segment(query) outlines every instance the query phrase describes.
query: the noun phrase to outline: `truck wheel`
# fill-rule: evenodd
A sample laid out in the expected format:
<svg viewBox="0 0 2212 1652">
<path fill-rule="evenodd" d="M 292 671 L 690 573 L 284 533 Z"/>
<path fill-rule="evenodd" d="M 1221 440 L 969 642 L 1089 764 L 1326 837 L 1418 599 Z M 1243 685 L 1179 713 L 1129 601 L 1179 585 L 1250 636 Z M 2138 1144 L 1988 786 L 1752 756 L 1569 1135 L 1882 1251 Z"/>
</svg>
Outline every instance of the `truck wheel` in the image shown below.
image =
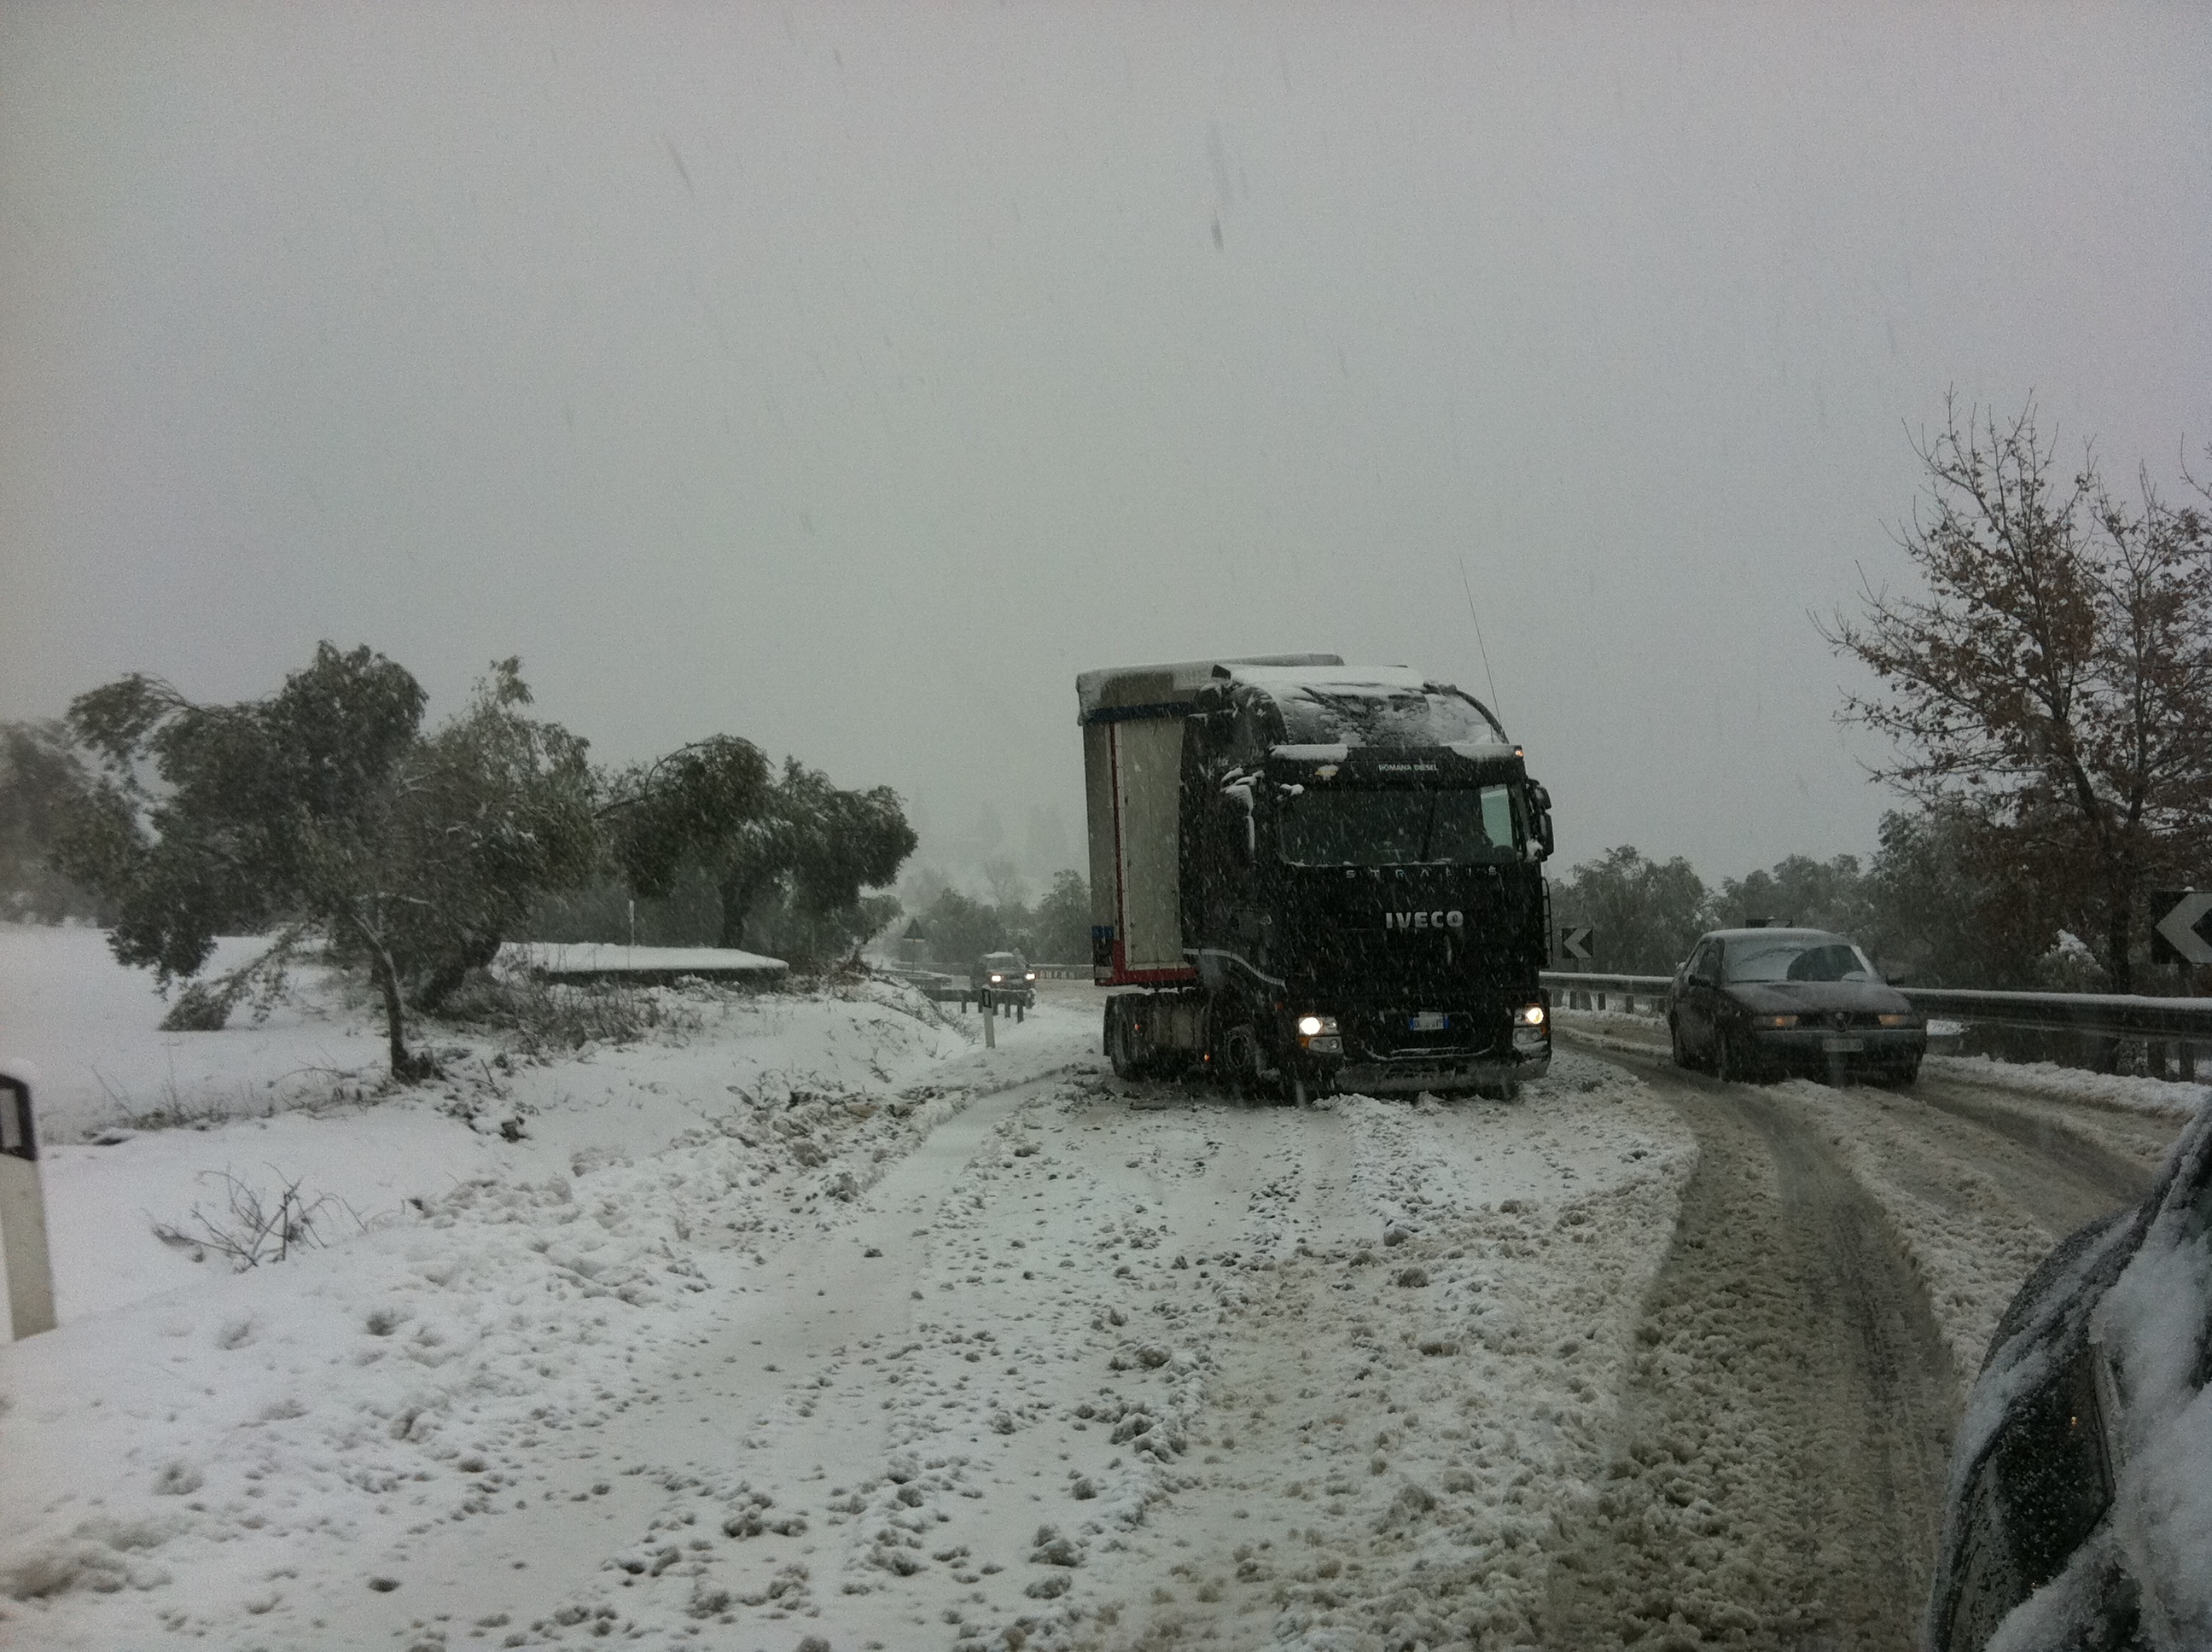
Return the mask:
<svg viewBox="0 0 2212 1652">
<path fill-rule="evenodd" d="M 1105 1044 L 1110 1063 L 1116 1077 L 1126 1081 L 1136 1079 L 1139 1073 L 1133 1056 L 1126 1017 L 1121 1012 L 1118 1000 L 1109 1000 L 1105 1011 Z"/>
<path fill-rule="evenodd" d="M 1307 1080 L 1302 1076 L 1293 1073 L 1286 1080 L 1287 1092 L 1290 1103 L 1297 1108 L 1304 1109 L 1312 1105 L 1313 1095 Z"/>
<path fill-rule="evenodd" d="M 1222 1078 L 1232 1094 L 1248 1100 L 1257 1092 L 1260 1065 L 1260 1051 L 1256 1030 L 1248 1023 L 1231 1027 L 1224 1036 L 1221 1045 L 1220 1066 Z"/>
</svg>

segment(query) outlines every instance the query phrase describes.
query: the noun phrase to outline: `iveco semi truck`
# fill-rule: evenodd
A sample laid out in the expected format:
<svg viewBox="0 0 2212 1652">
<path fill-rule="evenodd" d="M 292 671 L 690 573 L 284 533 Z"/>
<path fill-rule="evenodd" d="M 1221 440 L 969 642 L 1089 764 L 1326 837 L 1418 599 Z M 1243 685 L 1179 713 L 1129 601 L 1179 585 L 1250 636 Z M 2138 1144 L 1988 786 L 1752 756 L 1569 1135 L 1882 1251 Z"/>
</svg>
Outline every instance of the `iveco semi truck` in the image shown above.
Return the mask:
<svg viewBox="0 0 2212 1652">
<path fill-rule="evenodd" d="M 1115 989 L 1104 1010 L 1104 1049 L 1120 1076 L 1208 1070 L 1248 1094 L 1267 1089 L 1301 1103 L 1319 1092 L 1474 1089 L 1500 1096 L 1548 1069 L 1552 1025 L 1539 975 L 1547 960 L 1549 922 L 1541 865 L 1553 842 L 1549 799 L 1489 708 L 1461 689 L 1401 667 L 1350 667 L 1333 654 L 1285 655 L 1092 670 L 1076 682 L 1085 760 L 1094 980 Z"/>
</svg>

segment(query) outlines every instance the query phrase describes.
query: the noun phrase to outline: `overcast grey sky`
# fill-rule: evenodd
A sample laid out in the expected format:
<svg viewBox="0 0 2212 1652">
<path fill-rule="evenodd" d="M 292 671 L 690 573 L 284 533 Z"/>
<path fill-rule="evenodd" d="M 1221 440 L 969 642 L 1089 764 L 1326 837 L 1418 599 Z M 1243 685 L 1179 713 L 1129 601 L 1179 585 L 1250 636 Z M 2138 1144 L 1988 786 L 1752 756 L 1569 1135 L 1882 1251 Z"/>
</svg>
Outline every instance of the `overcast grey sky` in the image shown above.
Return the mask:
<svg viewBox="0 0 2212 1652">
<path fill-rule="evenodd" d="M 1472 580 L 1505 721 L 1556 798 L 1563 866 L 1620 841 L 1691 858 L 1711 880 L 1797 852 L 1866 851 L 1884 802 L 1830 718 L 1846 677 L 1808 619 L 1902 568 L 1890 535 L 1918 486 L 1906 429 L 1939 417 L 1946 387 L 2012 411 L 2033 389 L 2063 438 L 2169 478 L 2212 434 L 2212 7 L 1386 5 L 24 5 L 0 9 L 0 716 L 54 714 L 86 687 L 140 669 L 209 699 L 265 693 L 322 638 L 373 644 L 416 671 L 442 715 L 492 658 L 520 652 L 542 708 L 623 761 L 722 730 L 911 799 L 938 855 L 988 806 L 1017 837 L 1038 805 L 1081 829 L 1073 675 L 1097 665 L 1295 648 L 1419 666 L 1486 692 L 1459 569 Z"/>
</svg>

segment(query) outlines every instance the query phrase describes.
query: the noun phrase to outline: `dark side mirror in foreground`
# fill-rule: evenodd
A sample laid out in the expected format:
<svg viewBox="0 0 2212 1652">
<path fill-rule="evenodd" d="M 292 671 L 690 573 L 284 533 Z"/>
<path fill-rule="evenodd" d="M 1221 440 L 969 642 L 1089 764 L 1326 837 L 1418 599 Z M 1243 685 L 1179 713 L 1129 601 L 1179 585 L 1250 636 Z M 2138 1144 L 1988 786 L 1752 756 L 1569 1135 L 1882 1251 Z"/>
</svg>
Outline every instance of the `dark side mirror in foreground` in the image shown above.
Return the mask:
<svg viewBox="0 0 2212 1652">
<path fill-rule="evenodd" d="M 1995 1333 L 1957 1438 L 1925 1639 L 1932 1652 L 1981 1652 L 1989 1646 L 2082 1649 L 2084 1652 L 2172 1652 L 2212 1646 L 2212 1570 L 2203 1545 L 2212 1527 L 2212 1408 L 2203 1392 L 2212 1376 L 2212 1108 L 2203 1108 L 2184 1133 L 2147 1200 L 2075 1233 L 2050 1254 L 2017 1294 Z"/>
</svg>

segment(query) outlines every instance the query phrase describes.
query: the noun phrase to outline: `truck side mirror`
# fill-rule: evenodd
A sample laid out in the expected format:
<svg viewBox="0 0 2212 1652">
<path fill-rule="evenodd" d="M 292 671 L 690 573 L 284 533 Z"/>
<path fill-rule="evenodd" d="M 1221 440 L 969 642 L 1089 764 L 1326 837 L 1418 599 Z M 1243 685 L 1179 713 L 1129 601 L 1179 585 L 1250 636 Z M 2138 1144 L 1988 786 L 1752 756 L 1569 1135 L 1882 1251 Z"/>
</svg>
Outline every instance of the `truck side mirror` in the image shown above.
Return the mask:
<svg viewBox="0 0 2212 1652">
<path fill-rule="evenodd" d="M 1531 780 L 1528 784 L 1527 796 L 1534 841 L 1529 847 L 1528 858 L 1539 861 L 1547 859 L 1553 852 L 1555 844 L 1550 799 L 1547 789 L 1540 783 Z"/>
</svg>

